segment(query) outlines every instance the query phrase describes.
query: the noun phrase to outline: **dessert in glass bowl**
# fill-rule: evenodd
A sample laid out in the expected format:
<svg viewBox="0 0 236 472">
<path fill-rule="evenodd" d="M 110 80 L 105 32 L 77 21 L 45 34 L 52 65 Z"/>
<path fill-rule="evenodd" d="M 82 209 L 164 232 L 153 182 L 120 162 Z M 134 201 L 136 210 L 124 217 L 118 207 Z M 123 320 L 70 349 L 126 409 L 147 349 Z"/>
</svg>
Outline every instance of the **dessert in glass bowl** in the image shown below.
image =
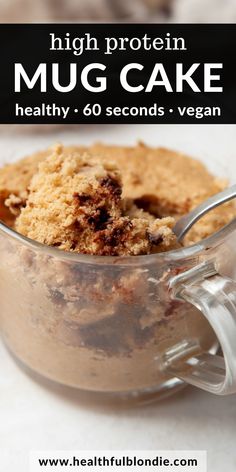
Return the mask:
<svg viewBox="0 0 236 472">
<path fill-rule="evenodd" d="M 3 338 L 12 352 L 30 368 L 55 381 L 85 390 L 116 393 L 123 392 L 137 393 L 162 391 L 183 383 L 163 367 L 163 358 L 175 346 L 187 346 L 187 352 L 192 355 L 216 351 L 216 334 L 195 303 L 173 295 L 170 282 L 175 278 L 209 261 L 209 254 L 216 251 L 221 241 L 221 229 L 235 217 L 236 211 L 233 202 L 227 203 L 204 216 L 189 232 L 182 245 L 177 240 L 172 228 L 176 220 L 207 198 L 223 189 L 228 183 L 211 175 L 201 163 L 182 154 L 164 149 L 153 149 L 141 143 L 133 147 L 124 147 L 95 144 L 87 148 L 78 146 L 65 147 L 58 145 L 0 169 L 0 217 L 3 222 L 0 229 L 1 273 L 0 291 L 1 295 L 1 327 Z M 219 239 L 212 237 L 213 233 L 220 234 Z"/>
</svg>

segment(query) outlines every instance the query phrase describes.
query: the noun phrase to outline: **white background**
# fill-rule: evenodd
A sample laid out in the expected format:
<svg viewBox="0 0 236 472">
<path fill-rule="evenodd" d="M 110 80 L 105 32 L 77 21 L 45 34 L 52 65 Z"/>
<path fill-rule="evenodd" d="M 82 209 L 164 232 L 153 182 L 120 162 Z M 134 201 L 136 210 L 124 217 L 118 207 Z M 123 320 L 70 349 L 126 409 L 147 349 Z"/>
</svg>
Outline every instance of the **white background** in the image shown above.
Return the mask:
<svg viewBox="0 0 236 472">
<path fill-rule="evenodd" d="M 24 472 L 28 470 L 28 454 L 30 450 L 59 449 L 63 450 L 128 449 L 181 449 L 186 450 L 191 449 L 208 450 L 209 472 L 235 472 L 236 466 L 236 396 L 224 397 L 217 397 L 189 387 L 169 399 L 149 405 L 130 408 L 110 407 L 97 403 L 89 403 L 83 394 L 58 386 L 49 387 L 30 378 L 18 367 L 0 342 L 0 470 L 6 472 Z M 193 155 L 202 159 L 219 175 L 227 175 L 236 183 L 236 126 L 144 126 L 132 126 L 99 126 L 77 127 L 65 132 L 60 130 L 52 132 L 50 126 L 45 126 L 42 133 L 28 134 L 25 127 L 23 133 L 13 132 L 7 136 L 7 127 L 0 133 L 0 164 L 59 141 L 66 143 L 87 143 L 99 140 L 119 144 L 127 143 L 131 144 L 140 138 L 149 144 L 167 146 Z"/>
</svg>

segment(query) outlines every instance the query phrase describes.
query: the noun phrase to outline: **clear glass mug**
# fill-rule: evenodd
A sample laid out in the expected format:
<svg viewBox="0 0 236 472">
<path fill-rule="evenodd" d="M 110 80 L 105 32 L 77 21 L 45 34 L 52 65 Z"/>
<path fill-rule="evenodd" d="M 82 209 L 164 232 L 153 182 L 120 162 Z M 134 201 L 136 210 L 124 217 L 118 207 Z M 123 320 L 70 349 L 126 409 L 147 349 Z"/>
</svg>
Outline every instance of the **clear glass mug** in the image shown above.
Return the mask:
<svg viewBox="0 0 236 472">
<path fill-rule="evenodd" d="M 127 392 L 135 396 L 146 393 L 162 393 L 176 388 L 186 382 L 217 394 L 227 394 L 236 392 L 236 219 L 213 236 L 191 247 L 160 254 L 124 258 L 91 256 L 68 253 L 39 244 L 16 233 L 3 224 L 0 224 L 0 305 L 1 333 L 6 344 L 14 355 L 31 369 L 54 381 L 88 391 L 120 394 Z M 223 354 L 222 358 L 216 354 L 220 343 Z"/>
</svg>

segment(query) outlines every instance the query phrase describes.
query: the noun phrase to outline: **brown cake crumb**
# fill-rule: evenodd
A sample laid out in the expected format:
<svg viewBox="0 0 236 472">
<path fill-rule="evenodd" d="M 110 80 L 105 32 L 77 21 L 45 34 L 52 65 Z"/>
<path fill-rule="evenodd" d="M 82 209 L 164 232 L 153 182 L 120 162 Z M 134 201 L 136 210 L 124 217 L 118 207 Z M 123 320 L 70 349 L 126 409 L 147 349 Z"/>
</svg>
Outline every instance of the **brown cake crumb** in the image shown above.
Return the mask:
<svg viewBox="0 0 236 472">
<path fill-rule="evenodd" d="M 73 152 L 65 154 L 62 146 L 57 146 L 50 156 L 40 163 L 38 171 L 33 177 L 30 185 L 25 207 L 21 207 L 20 213 L 16 221 L 15 227 L 18 232 L 36 241 L 68 251 L 97 255 L 138 255 L 168 250 L 179 247 L 171 228 L 174 224 L 174 219 L 169 217 L 161 219 L 145 218 L 145 212 L 136 209 L 136 214 L 133 209 L 133 217 L 124 212 L 124 208 L 129 206 L 122 201 L 121 196 L 122 192 L 121 175 L 116 165 L 110 161 L 104 161 L 87 153 Z M 16 213 L 21 202 L 19 197 L 11 196 L 7 202 L 11 209 Z"/>
<path fill-rule="evenodd" d="M 10 194 L 8 198 L 6 199 L 4 203 L 7 208 L 9 208 L 10 211 L 12 215 L 17 216 L 20 214 L 22 208 L 26 206 L 27 199 L 28 197 L 28 192 L 26 191 L 24 191 L 19 194 L 21 195 Z"/>
<path fill-rule="evenodd" d="M 210 174 L 202 163 L 181 153 L 161 148 L 152 148 L 142 143 L 132 147 L 112 146 L 99 143 L 86 148 L 73 146 L 63 148 L 63 154 L 68 156 L 72 153 L 80 153 L 87 152 L 97 159 L 101 159 L 106 162 L 113 161 L 120 170 L 122 178 L 122 215 L 133 219 L 138 218 L 153 221 L 157 218 L 172 217 L 176 220 L 194 208 L 204 200 L 227 187 L 227 180 L 216 178 Z M 16 217 L 21 207 L 25 205 L 25 197 L 32 178 L 37 172 L 39 163 L 44 161 L 51 153 L 51 149 L 36 153 L 13 164 L 8 165 L 0 169 L 0 219 L 10 226 L 14 226 Z M 236 210 L 234 202 L 229 202 L 216 208 L 203 217 L 188 233 L 184 241 L 184 245 L 189 245 L 209 236 L 224 226 L 236 216 Z M 14 199 L 18 196 L 21 201 Z"/>
</svg>

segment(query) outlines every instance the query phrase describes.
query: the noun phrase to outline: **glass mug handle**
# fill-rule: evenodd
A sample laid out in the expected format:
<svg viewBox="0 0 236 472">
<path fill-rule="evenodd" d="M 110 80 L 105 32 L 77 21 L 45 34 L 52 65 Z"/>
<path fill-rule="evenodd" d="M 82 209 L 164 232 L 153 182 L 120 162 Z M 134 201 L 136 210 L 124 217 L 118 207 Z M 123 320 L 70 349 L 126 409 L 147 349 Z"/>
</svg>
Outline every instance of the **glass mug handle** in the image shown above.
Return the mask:
<svg viewBox="0 0 236 472">
<path fill-rule="evenodd" d="M 164 368 L 168 373 L 185 381 L 188 383 L 215 394 L 222 395 L 232 394 L 236 392 L 236 282 L 229 278 L 221 276 L 216 270 L 213 263 L 204 263 L 192 269 L 174 277 L 170 281 L 170 288 L 173 298 L 191 303 L 199 309 L 211 325 L 222 348 L 223 357 L 215 354 L 207 353 L 198 354 L 199 350 L 199 345 L 196 340 L 187 340 L 169 349 L 164 356 Z"/>
</svg>

